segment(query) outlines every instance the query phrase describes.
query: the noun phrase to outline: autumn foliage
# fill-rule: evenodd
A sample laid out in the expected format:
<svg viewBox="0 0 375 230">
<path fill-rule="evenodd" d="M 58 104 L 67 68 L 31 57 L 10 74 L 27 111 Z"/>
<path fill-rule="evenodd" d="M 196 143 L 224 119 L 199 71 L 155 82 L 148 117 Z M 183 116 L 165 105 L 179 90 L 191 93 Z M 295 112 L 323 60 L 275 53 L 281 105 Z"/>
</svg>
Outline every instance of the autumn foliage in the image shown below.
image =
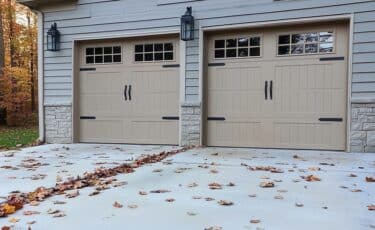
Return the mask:
<svg viewBox="0 0 375 230">
<path fill-rule="evenodd" d="M 27 8 L 16 3 L 15 0 L 0 0 L 0 75 L 0 109 L 6 110 L 7 116 L 7 124 L 12 126 L 17 125 L 22 125 L 35 119 L 35 113 L 37 109 L 37 74 L 36 70 L 37 62 L 37 38 L 36 15 Z"/>
</svg>

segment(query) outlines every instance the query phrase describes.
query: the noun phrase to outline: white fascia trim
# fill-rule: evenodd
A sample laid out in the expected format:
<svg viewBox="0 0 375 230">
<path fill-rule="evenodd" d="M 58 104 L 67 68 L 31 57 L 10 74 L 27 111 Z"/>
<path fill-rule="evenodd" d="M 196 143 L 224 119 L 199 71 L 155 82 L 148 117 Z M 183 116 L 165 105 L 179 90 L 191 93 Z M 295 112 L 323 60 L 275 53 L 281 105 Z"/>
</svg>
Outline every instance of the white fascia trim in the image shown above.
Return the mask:
<svg viewBox="0 0 375 230">
<path fill-rule="evenodd" d="M 39 140 L 42 142 L 46 141 L 45 140 L 45 133 L 44 106 L 44 28 L 44 15 L 43 13 L 39 11 L 34 11 L 37 13 L 38 17 L 38 71 L 38 106 L 39 130 Z"/>
<path fill-rule="evenodd" d="M 344 19 L 351 19 L 352 15 L 350 14 L 340 14 L 342 15 L 325 16 L 319 17 L 297 18 L 299 19 L 277 20 L 260 22 L 248 23 L 237 24 L 218 26 L 208 26 L 202 27 L 203 32 L 204 31 L 213 31 L 229 29 L 233 29 L 252 28 L 268 26 L 273 26 L 293 24 L 299 24 L 308 23 L 321 22 L 337 20 Z"/>
<path fill-rule="evenodd" d="M 348 77 L 347 98 L 347 131 L 346 136 L 347 134 L 346 143 L 346 149 L 348 153 L 352 150 L 350 148 L 351 144 L 351 127 L 352 111 L 351 113 L 352 107 L 352 79 L 353 59 L 353 51 L 354 31 L 354 14 L 350 15 L 349 33 L 349 37 L 348 62 Z"/>
<path fill-rule="evenodd" d="M 73 42 L 76 41 L 82 41 L 97 40 L 106 39 L 125 38 L 139 37 L 146 36 L 164 35 L 179 34 L 180 32 L 181 31 L 177 29 L 165 30 L 161 29 L 163 30 L 152 30 L 145 32 L 129 32 L 112 35 L 101 35 L 103 36 L 93 35 L 89 36 L 75 37 L 73 38 Z"/>
</svg>

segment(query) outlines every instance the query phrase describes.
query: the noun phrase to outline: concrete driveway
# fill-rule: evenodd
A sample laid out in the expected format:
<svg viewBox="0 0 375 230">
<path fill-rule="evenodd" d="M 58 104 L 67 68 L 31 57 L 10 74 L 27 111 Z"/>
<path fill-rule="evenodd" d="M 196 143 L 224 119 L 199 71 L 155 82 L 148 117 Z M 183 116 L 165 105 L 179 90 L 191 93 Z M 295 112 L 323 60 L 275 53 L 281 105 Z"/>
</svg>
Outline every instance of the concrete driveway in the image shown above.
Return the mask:
<svg viewBox="0 0 375 230">
<path fill-rule="evenodd" d="M 176 155 L 157 163 L 140 167 L 134 173 L 117 175 L 116 178 L 120 185 L 103 191 L 95 196 L 88 196 L 96 189 L 92 187 L 80 189 L 77 197 L 70 199 L 63 194 L 46 199 L 37 206 L 26 205 L 23 209 L 8 217 L 0 219 L 0 226 L 14 226 L 13 229 L 56 229 L 214 229 L 349 229 L 375 229 L 375 211 L 370 211 L 367 206 L 375 204 L 375 183 L 365 181 L 366 176 L 375 178 L 375 154 L 352 154 L 337 152 L 215 148 L 197 148 Z M 48 145 L 30 148 L 15 152 L 0 152 L 0 196 L 5 197 L 12 191 L 18 190 L 24 192 L 32 191 L 41 186 L 49 187 L 60 181 L 91 171 L 98 167 L 113 167 L 122 163 L 131 162 L 142 154 L 148 154 L 177 149 L 179 147 L 163 146 L 98 145 L 75 144 L 73 145 Z M 57 217 L 47 213 L 58 210 L 67 216 Z M 24 211 L 37 211 L 41 214 L 24 215 Z M 267 185 L 272 187 L 260 187 Z"/>
</svg>

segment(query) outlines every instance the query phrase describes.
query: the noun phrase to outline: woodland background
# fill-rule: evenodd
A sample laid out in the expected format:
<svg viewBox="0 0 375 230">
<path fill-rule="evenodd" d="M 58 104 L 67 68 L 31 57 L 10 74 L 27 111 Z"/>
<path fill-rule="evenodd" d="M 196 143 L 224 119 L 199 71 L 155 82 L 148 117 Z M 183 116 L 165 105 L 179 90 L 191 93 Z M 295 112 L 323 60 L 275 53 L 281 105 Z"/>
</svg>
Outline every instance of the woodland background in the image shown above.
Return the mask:
<svg viewBox="0 0 375 230">
<path fill-rule="evenodd" d="M 5 123 L 9 126 L 16 126 L 35 125 L 37 118 L 38 105 L 37 94 L 37 19 L 35 14 L 28 8 L 16 3 L 16 0 L 0 0 L 0 122 Z"/>
</svg>

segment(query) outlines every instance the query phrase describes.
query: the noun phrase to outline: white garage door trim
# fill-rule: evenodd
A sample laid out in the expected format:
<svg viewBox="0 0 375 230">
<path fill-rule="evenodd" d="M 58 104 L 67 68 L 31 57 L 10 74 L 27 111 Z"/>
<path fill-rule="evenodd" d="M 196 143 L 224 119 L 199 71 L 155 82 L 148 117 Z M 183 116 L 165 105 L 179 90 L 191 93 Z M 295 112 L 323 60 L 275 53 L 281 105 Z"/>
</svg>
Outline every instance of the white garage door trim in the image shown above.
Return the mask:
<svg viewBox="0 0 375 230">
<path fill-rule="evenodd" d="M 354 31 L 354 14 L 344 14 L 340 15 L 319 17 L 293 19 L 289 20 L 284 20 L 261 22 L 238 24 L 234 25 L 202 26 L 199 27 L 199 59 L 200 63 L 199 68 L 199 75 L 200 83 L 199 87 L 200 97 L 199 96 L 202 111 L 204 111 L 203 107 L 204 103 L 205 88 L 207 87 L 204 82 L 204 76 L 206 68 L 205 56 L 204 54 L 206 47 L 204 46 L 205 36 L 205 32 L 221 31 L 231 29 L 258 28 L 256 27 L 271 26 L 269 27 L 301 24 L 305 23 L 328 22 L 338 20 L 348 20 L 349 24 L 348 33 L 349 33 L 348 56 L 348 66 L 347 73 L 348 71 L 347 82 L 347 101 L 346 138 L 346 152 L 350 151 L 351 116 L 352 86 L 353 45 Z M 201 143 L 205 144 L 204 136 L 207 134 L 205 128 L 205 112 L 202 112 L 201 117 L 202 122 L 201 123 Z"/>
<path fill-rule="evenodd" d="M 80 66 L 79 59 L 80 61 L 79 52 L 79 42 L 90 41 L 112 39 L 124 39 L 140 37 L 148 37 L 162 35 L 180 35 L 180 29 L 172 29 L 168 30 L 162 29 L 154 29 L 146 32 L 142 31 L 138 32 L 127 32 L 121 33 L 114 35 L 108 36 L 104 35 L 100 36 L 87 36 L 77 37 L 72 40 L 72 74 L 71 72 L 72 80 L 72 125 L 71 127 L 72 131 L 73 143 L 77 143 L 79 140 L 78 132 L 79 126 L 79 105 L 78 100 L 79 94 L 78 87 L 79 73 L 80 75 L 79 66 Z M 184 101 L 184 95 L 185 89 L 184 72 L 186 64 L 185 60 L 186 52 L 186 48 L 185 42 L 180 40 L 179 50 L 180 56 L 180 84 L 179 88 L 180 92 L 180 101 Z M 181 143 L 181 122 L 179 122 L 179 138 L 179 143 Z M 181 118 L 181 108 L 179 105 L 179 115 Z"/>
</svg>

